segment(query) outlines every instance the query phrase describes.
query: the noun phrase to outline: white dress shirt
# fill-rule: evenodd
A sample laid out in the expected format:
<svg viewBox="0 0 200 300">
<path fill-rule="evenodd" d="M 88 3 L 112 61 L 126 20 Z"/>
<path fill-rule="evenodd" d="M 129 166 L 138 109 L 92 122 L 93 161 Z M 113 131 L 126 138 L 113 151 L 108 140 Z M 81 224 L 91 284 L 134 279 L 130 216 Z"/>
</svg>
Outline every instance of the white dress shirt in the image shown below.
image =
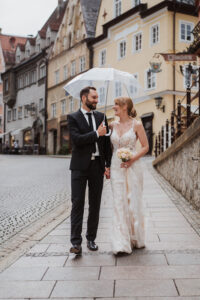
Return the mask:
<svg viewBox="0 0 200 300">
<path fill-rule="evenodd" d="M 96 123 L 93 112 L 91 111 L 90 111 L 92 119 L 92 120 L 94 131 L 96 131 L 97 136 L 99 139 L 99 134 L 98 134 L 96 126 Z M 87 113 L 89 112 L 81 107 L 81 111 L 83 114 L 88 124 L 89 124 L 89 119 Z M 96 152 L 92 155 L 97 156 L 99 156 L 100 155 L 98 145 L 99 144 L 95 143 L 96 148 Z"/>
</svg>

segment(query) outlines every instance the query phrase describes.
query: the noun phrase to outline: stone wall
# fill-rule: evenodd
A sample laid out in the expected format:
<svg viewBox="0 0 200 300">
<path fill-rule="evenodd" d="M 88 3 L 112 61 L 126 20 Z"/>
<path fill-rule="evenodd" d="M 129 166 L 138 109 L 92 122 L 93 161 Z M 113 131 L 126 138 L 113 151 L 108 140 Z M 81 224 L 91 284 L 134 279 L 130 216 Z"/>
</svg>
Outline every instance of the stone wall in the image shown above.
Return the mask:
<svg viewBox="0 0 200 300">
<path fill-rule="evenodd" d="M 164 178 L 170 182 L 170 184 L 178 190 L 196 209 L 200 210 L 200 117 L 193 122 L 193 123 L 167 150 L 160 155 L 154 160 L 153 165 L 157 170 Z"/>
</svg>

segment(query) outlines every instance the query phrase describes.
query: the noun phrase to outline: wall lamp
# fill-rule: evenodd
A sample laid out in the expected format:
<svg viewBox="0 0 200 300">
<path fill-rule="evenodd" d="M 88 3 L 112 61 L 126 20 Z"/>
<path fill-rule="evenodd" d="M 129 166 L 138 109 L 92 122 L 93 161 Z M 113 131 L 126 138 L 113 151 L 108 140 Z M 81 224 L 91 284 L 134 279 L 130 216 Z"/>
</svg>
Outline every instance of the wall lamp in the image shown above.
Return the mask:
<svg viewBox="0 0 200 300">
<path fill-rule="evenodd" d="M 162 110 L 164 114 L 165 110 L 165 105 L 163 103 L 163 97 L 159 96 L 154 98 L 155 100 L 156 108 Z"/>
</svg>

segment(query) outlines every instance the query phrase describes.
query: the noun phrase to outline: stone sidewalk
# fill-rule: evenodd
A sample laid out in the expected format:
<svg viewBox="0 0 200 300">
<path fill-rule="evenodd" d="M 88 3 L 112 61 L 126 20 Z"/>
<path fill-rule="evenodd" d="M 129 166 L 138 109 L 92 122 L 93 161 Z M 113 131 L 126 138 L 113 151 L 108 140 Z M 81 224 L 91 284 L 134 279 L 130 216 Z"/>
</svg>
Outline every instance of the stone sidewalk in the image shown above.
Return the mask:
<svg viewBox="0 0 200 300">
<path fill-rule="evenodd" d="M 69 239 L 70 229 L 70 223 L 69 218 L 60 224 L 28 252 L 0 274 L 0 299 L 55 299 L 59 300 L 70 299 L 80 299 L 91 300 L 97 299 L 106 300 L 110 299 L 143 300 L 200 300 L 200 238 L 194 226 L 188 222 L 191 216 L 183 215 L 177 207 L 177 203 L 162 186 L 169 188 L 168 184 L 151 168 L 151 159 L 144 159 L 144 197 L 146 204 L 147 227 L 146 232 L 146 248 L 135 250 L 131 255 L 116 257 L 110 252 L 110 231 L 112 208 L 112 203 L 109 180 L 106 182 L 103 195 L 99 228 L 97 240 L 99 247 L 98 253 L 93 253 L 87 250 L 84 240 L 83 247 L 83 256 L 76 258 L 68 253 L 70 245 Z M 86 226 L 87 207 L 84 219 L 84 231 Z M 154 178 L 159 177 L 159 182 Z"/>
</svg>

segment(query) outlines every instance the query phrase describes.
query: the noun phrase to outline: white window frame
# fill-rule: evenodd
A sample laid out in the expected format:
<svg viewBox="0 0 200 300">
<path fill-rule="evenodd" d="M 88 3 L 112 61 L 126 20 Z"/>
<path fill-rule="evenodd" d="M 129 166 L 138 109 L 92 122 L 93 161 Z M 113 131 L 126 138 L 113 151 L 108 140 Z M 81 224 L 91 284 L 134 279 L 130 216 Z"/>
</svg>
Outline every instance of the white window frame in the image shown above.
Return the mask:
<svg viewBox="0 0 200 300">
<path fill-rule="evenodd" d="M 181 25 L 184 24 L 185 26 L 190 25 L 191 27 L 191 31 L 194 29 L 194 23 L 182 20 L 179 20 L 179 40 L 180 42 L 189 43 L 193 42 L 194 38 L 193 34 L 191 33 L 191 40 L 188 41 L 187 39 L 182 39 L 181 32 Z M 186 32 L 185 33 L 186 35 Z"/>
<path fill-rule="evenodd" d="M 19 106 L 18 109 L 18 119 L 22 119 L 22 108 L 23 110 L 22 106 Z"/>
<path fill-rule="evenodd" d="M 155 86 L 152 86 L 152 83 L 150 88 L 149 86 L 148 88 L 148 79 L 147 76 L 149 71 L 150 73 L 150 69 L 149 69 L 145 71 L 145 86 L 147 91 L 156 89 L 156 73 L 151 72 L 151 73 L 154 78 Z M 152 77 L 151 80 L 152 82 Z"/>
<path fill-rule="evenodd" d="M 187 87 L 187 85 L 186 80 L 187 82 L 186 73 L 186 69 L 188 66 L 188 64 L 185 64 L 184 67 L 184 73 L 185 75 L 183 77 L 183 85 L 185 90 Z M 196 77 L 197 75 L 197 78 L 196 85 L 191 88 L 196 90 L 197 88 L 198 90 L 198 66 L 193 66 L 193 69 L 196 69 L 197 73 Z M 193 73 L 190 78 L 190 87 L 192 83 L 192 76 L 195 76 Z"/>
<path fill-rule="evenodd" d="M 85 56 L 81 56 L 79 59 L 79 66 L 80 72 L 81 72 L 85 71 L 86 67 L 86 61 Z"/>
<path fill-rule="evenodd" d="M 59 84 L 60 78 L 60 70 L 57 70 L 54 72 L 54 76 L 55 84 Z"/>
<path fill-rule="evenodd" d="M 104 105 L 105 104 L 106 96 L 106 91 L 105 87 L 101 87 L 98 89 L 99 99 L 99 105 Z"/>
<path fill-rule="evenodd" d="M 133 53 L 138 53 L 142 51 L 142 32 L 139 32 L 133 35 Z M 136 47 L 136 40 L 137 36 L 138 36 L 141 35 L 141 39 L 140 43 L 139 43 L 141 47 L 139 47 L 141 48 L 137 50 Z"/>
<path fill-rule="evenodd" d="M 29 85 L 29 73 L 25 73 L 24 81 L 24 85 L 25 87 Z"/>
<path fill-rule="evenodd" d="M 99 66 L 102 67 L 106 65 L 106 61 L 107 51 L 106 49 L 102 49 L 99 53 Z"/>
<path fill-rule="evenodd" d="M 66 113 L 66 100 L 64 99 L 62 100 L 61 101 L 61 115 L 65 115 Z"/>
<path fill-rule="evenodd" d="M 113 13 L 114 17 L 115 18 L 121 15 L 122 13 L 122 0 L 114 0 L 114 9 L 113 7 L 114 15 Z"/>
<path fill-rule="evenodd" d="M 136 86 L 135 88 L 135 86 L 130 84 L 130 89 L 129 90 L 131 97 L 133 97 L 137 96 L 139 91 L 138 90 Z M 133 74 L 132 74 L 137 81 L 139 82 L 139 73 L 135 73 Z M 133 92 L 132 90 L 133 87 Z"/>
<path fill-rule="evenodd" d="M 127 48 L 127 44 L 126 40 L 121 40 L 118 44 L 118 60 L 124 59 L 126 55 Z M 125 45 L 125 49 L 124 46 L 122 47 L 124 48 L 123 51 L 124 53 L 123 54 L 125 55 L 121 56 L 121 44 Z"/>
<path fill-rule="evenodd" d="M 56 117 L 56 103 L 52 103 L 51 106 L 51 117 L 54 118 Z"/>
<path fill-rule="evenodd" d="M 41 79 L 45 77 L 46 75 L 46 68 L 45 64 L 41 64 L 39 68 L 39 78 Z"/>
<path fill-rule="evenodd" d="M 24 117 L 27 118 L 28 116 L 28 109 L 26 104 L 24 107 Z"/>
<path fill-rule="evenodd" d="M 70 96 L 69 99 L 69 111 L 72 112 L 74 111 L 74 100 L 72 96 Z"/>
<path fill-rule="evenodd" d="M 122 95 L 122 85 L 120 81 L 116 81 L 115 84 L 115 98 L 123 96 Z"/>
<path fill-rule="evenodd" d="M 13 115 L 13 121 L 16 121 L 17 117 L 17 112 L 16 108 L 13 108 L 13 112 L 12 117 Z"/>
<path fill-rule="evenodd" d="M 71 63 L 71 75 L 72 77 L 76 75 L 76 60 L 73 60 Z"/>
<path fill-rule="evenodd" d="M 67 80 L 68 76 L 68 69 L 67 65 L 64 65 L 63 70 L 63 80 Z"/>
<path fill-rule="evenodd" d="M 157 23 L 153 24 L 150 28 L 150 46 L 152 46 L 157 45 L 160 41 L 160 23 Z M 158 34 L 157 39 L 154 43 L 153 40 L 153 29 L 154 27 L 158 27 Z"/>
<path fill-rule="evenodd" d="M 11 122 L 12 118 L 12 112 L 13 111 L 9 110 L 7 112 L 7 122 Z"/>
</svg>

